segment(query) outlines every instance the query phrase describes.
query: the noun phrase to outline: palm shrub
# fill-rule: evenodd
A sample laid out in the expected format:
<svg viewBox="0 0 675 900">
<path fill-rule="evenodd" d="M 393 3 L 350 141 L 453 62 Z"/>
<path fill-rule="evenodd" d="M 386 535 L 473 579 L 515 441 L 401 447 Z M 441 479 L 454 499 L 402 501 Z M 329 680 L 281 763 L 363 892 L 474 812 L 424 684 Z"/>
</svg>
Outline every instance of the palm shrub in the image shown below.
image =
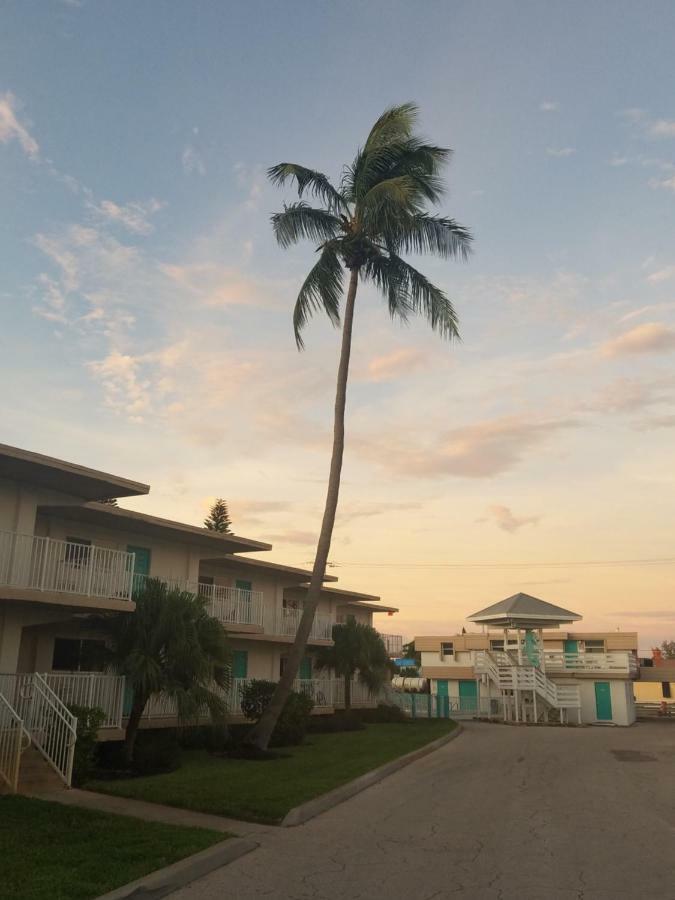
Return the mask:
<svg viewBox="0 0 675 900">
<path fill-rule="evenodd" d="M 383 641 L 375 629 L 368 625 L 357 623 L 353 616 L 349 616 L 346 623 L 333 626 L 332 632 L 333 646 L 324 646 L 318 649 L 315 656 L 315 668 L 322 670 L 331 669 L 337 677 L 344 679 L 344 703 L 346 711 L 351 708 L 351 687 L 354 676 L 373 693 L 380 690 L 391 678 L 393 667 Z"/>
<path fill-rule="evenodd" d="M 150 699 L 160 694 L 168 695 L 175 703 L 179 719 L 184 722 L 193 721 L 207 709 L 214 722 L 223 722 L 226 711 L 224 695 L 230 684 L 230 657 L 225 629 L 219 621 L 208 614 L 205 598 L 167 586 L 163 581 L 151 578 L 133 595 L 136 606 L 134 613 L 120 613 L 99 617 L 93 627 L 104 629 L 107 634 L 107 666 L 124 675 L 133 695 L 124 742 L 123 763 L 131 765 L 140 721 Z"/>
<path fill-rule="evenodd" d="M 98 738 L 98 732 L 106 717 L 105 712 L 99 708 L 73 704 L 68 706 L 69 711 L 77 718 L 76 733 L 76 741 L 74 750 L 72 780 L 77 788 L 86 782 L 95 764 L 95 755 Z"/>
<path fill-rule="evenodd" d="M 269 178 L 278 186 L 295 183 L 299 198 L 271 217 L 278 244 L 285 249 L 306 238 L 316 245 L 318 257 L 299 291 L 292 318 L 298 348 L 303 348 L 303 330 L 314 312 L 324 312 L 335 326 L 343 325 L 336 389 L 333 444 L 324 513 L 305 608 L 285 668 L 271 703 L 247 739 L 259 749 L 265 749 L 296 678 L 314 619 L 325 574 L 337 509 L 345 438 L 345 409 L 355 303 L 359 284 L 371 282 L 385 298 L 391 317 L 405 321 L 410 315 L 422 315 L 442 338 L 458 338 L 458 318 L 446 293 L 403 258 L 406 253 L 434 254 L 443 258 L 467 258 L 472 240 L 469 231 L 451 218 L 430 213 L 428 207 L 439 202 L 445 189 L 441 174 L 451 151 L 426 141 L 415 133 L 417 106 L 411 103 L 390 108 L 379 117 L 352 163 L 345 167 L 338 188 L 323 173 L 294 163 L 283 162 L 269 169 Z M 341 310 L 346 279 L 347 290 Z"/>
<path fill-rule="evenodd" d="M 270 743 L 274 746 L 289 746 L 301 744 L 307 732 L 311 714 L 314 704 L 312 698 L 303 692 L 292 691 L 287 698 L 282 714 L 278 719 Z M 272 699 L 276 688 L 276 682 L 260 679 L 254 679 L 241 687 L 241 709 L 246 718 L 255 722 L 259 721 Z"/>
</svg>

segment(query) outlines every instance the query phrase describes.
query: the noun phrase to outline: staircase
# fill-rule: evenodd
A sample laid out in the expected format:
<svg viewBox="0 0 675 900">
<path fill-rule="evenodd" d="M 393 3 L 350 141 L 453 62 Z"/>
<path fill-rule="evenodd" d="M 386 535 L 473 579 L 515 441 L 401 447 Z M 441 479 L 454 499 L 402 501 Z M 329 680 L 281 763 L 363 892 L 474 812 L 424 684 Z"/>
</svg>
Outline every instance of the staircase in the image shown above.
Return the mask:
<svg viewBox="0 0 675 900">
<path fill-rule="evenodd" d="M 5 791 L 30 793 L 67 787 L 71 784 L 77 720 L 38 673 L 0 675 L 0 783 Z"/>
<path fill-rule="evenodd" d="M 580 710 L 579 688 L 575 685 L 561 685 L 549 678 L 536 663 L 536 659 L 531 655 L 526 662 L 520 663 L 514 653 L 499 651 L 482 651 L 477 654 L 475 669 L 477 674 L 485 675 L 499 690 L 504 702 L 504 715 L 506 720 L 539 722 L 548 720 L 549 711 L 558 710 L 560 722 L 566 721 L 570 710 Z"/>
</svg>

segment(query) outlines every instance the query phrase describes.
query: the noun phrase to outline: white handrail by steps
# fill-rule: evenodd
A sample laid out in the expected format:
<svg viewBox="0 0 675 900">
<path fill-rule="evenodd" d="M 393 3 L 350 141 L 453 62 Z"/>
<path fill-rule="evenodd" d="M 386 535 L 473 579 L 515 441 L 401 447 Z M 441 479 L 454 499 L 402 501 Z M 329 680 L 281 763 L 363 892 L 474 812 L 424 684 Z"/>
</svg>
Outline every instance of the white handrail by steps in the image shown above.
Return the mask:
<svg viewBox="0 0 675 900">
<path fill-rule="evenodd" d="M 493 653 L 489 651 L 483 651 L 477 655 L 476 671 L 487 675 L 502 691 L 509 690 L 534 691 L 546 701 L 549 705 L 558 709 L 580 708 L 579 688 L 575 685 L 560 685 L 548 678 L 543 671 L 530 663 L 519 664 L 510 653 Z"/>
<path fill-rule="evenodd" d="M 0 693 L 0 781 L 4 782 L 12 793 L 16 793 L 22 752 L 30 745 L 30 737 L 24 728 L 22 720 L 4 696 Z"/>
<path fill-rule="evenodd" d="M 12 695 L 13 705 L 33 743 L 45 759 L 67 786 L 71 786 L 74 751 L 77 733 L 77 719 L 67 708 L 39 673 L 0 675 L 0 687 L 5 696 Z"/>
</svg>

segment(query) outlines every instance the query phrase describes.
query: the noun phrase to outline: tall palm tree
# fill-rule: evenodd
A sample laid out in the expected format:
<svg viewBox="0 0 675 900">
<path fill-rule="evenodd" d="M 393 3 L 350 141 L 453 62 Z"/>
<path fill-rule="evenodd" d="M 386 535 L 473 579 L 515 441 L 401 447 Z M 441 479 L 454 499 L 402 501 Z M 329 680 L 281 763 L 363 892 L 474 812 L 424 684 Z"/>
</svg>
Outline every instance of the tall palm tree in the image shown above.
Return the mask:
<svg viewBox="0 0 675 900">
<path fill-rule="evenodd" d="M 286 249 L 305 237 L 317 243 L 318 260 L 308 274 L 298 296 L 292 318 L 298 349 L 303 347 L 302 331 L 313 314 L 323 310 L 335 326 L 340 325 L 345 273 L 349 273 L 342 322 L 342 337 L 335 402 L 333 447 L 324 513 L 311 579 L 302 617 L 286 666 L 271 703 L 248 737 L 248 742 L 265 749 L 303 658 L 325 575 L 337 507 L 344 447 L 344 419 L 355 301 L 359 282 L 372 281 L 386 298 L 391 317 L 406 320 L 411 314 L 422 315 L 442 338 L 458 338 L 458 322 L 453 306 L 446 294 L 400 255 L 406 253 L 432 253 L 445 258 L 467 258 L 472 235 L 453 219 L 428 213 L 427 206 L 441 200 L 444 188 L 440 173 L 451 152 L 427 142 L 414 133 L 417 115 L 417 105 L 410 103 L 388 109 L 378 118 L 352 164 L 345 168 L 337 189 L 323 173 L 293 163 L 281 163 L 268 170 L 269 177 L 276 186 L 296 181 L 299 199 L 271 217 L 278 244 Z M 304 198 L 313 197 L 321 206 L 310 206 Z"/>
<path fill-rule="evenodd" d="M 186 720 L 194 718 L 206 708 L 214 719 L 223 717 L 227 709 L 222 695 L 230 683 L 229 655 L 226 632 L 220 622 L 207 613 L 204 599 L 191 593 L 169 588 L 159 579 L 146 579 L 142 589 L 134 593 L 136 608 L 133 613 L 121 613 L 98 617 L 93 626 L 104 630 L 108 637 L 106 659 L 108 666 L 126 677 L 126 682 L 132 693 L 132 702 L 125 734 L 124 757 L 126 763 L 131 764 L 139 724 L 148 701 L 163 692 L 176 702 L 179 719 Z"/>
<path fill-rule="evenodd" d="M 349 616 L 346 624 L 336 624 L 332 630 L 333 645 L 319 648 L 315 657 L 315 668 L 332 670 L 336 676 L 344 679 L 344 709 L 351 709 L 351 687 L 354 676 L 372 692 L 378 691 L 391 677 L 393 665 L 390 661 L 383 641 L 375 629 L 368 625 L 357 623 L 353 616 Z"/>
</svg>

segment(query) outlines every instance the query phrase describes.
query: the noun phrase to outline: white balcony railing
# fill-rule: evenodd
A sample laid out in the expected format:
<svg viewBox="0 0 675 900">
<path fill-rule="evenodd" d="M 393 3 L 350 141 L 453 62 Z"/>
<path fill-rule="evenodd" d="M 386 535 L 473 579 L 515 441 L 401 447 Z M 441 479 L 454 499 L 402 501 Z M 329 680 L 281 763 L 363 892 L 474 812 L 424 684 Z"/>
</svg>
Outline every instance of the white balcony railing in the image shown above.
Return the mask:
<svg viewBox="0 0 675 900">
<path fill-rule="evenodd" d="M 219 620 L 226 627 L 233 624 L 256 625 L 263 626 L 263 593 L 259 591 L 241 589 L 225 586 L 191 581 L 184 579 L 165 578 L 161 576 L 148 576 L 136 573 L 133 580 L 135 591 L 141 590 L 148 578 L 156 577 L 170 588 L 190 592 L 208 599 L 207 609 L 210 615 Z"/>
<path fill-rule="evenodd" d="M 77 705 L 87 707 L 96 707 L 104 712 L 105 719 L 100 727 L 104 728 L 121 728 L 122 722 L 125 682 L 124 676 L 95 672 L 50 672 L 43 675 L 45 682 L 66 706 Z"/>
<path fill-rule="evenodd" d="M 403 647 L 403 639 L 402 635 L 384 634 L 378 632 L 380 637 L 385 645 L 385 646 L 390 657 L 399 657 L 402 655 Z"/>
<path fill-rule="evenodd" d="M 0 531 L 0 584 L 18 588 L 50 592 L 84 595 L 92 597 L 127 600 L 131 600 L 134 554 L 86 544 L 58 540 L 34 535 Z"/>
<path fill-rule="evenodd" d="M 302 615 L 302 609 L 298 609 L 283 607 L 277 607 L 266 616 L 264 627 L 265 632 L 274 635 L 295 637 Z M 336 622 L 334 618 L 316 613 L 310 633 L 310 639 L 332 641 L 332 630 Z"/>
<path fill-rule="evenodd" d="M 592 652 L 573 654 L 560 651 L 544 651 L 544 664 L 547 672 L 555 673 L 565 671 L 606 672 L 620 674 L 637 675 L 638 668 L 636 656 L 628 651 L 615 651 L 599 653 Z"/>
</svg>

